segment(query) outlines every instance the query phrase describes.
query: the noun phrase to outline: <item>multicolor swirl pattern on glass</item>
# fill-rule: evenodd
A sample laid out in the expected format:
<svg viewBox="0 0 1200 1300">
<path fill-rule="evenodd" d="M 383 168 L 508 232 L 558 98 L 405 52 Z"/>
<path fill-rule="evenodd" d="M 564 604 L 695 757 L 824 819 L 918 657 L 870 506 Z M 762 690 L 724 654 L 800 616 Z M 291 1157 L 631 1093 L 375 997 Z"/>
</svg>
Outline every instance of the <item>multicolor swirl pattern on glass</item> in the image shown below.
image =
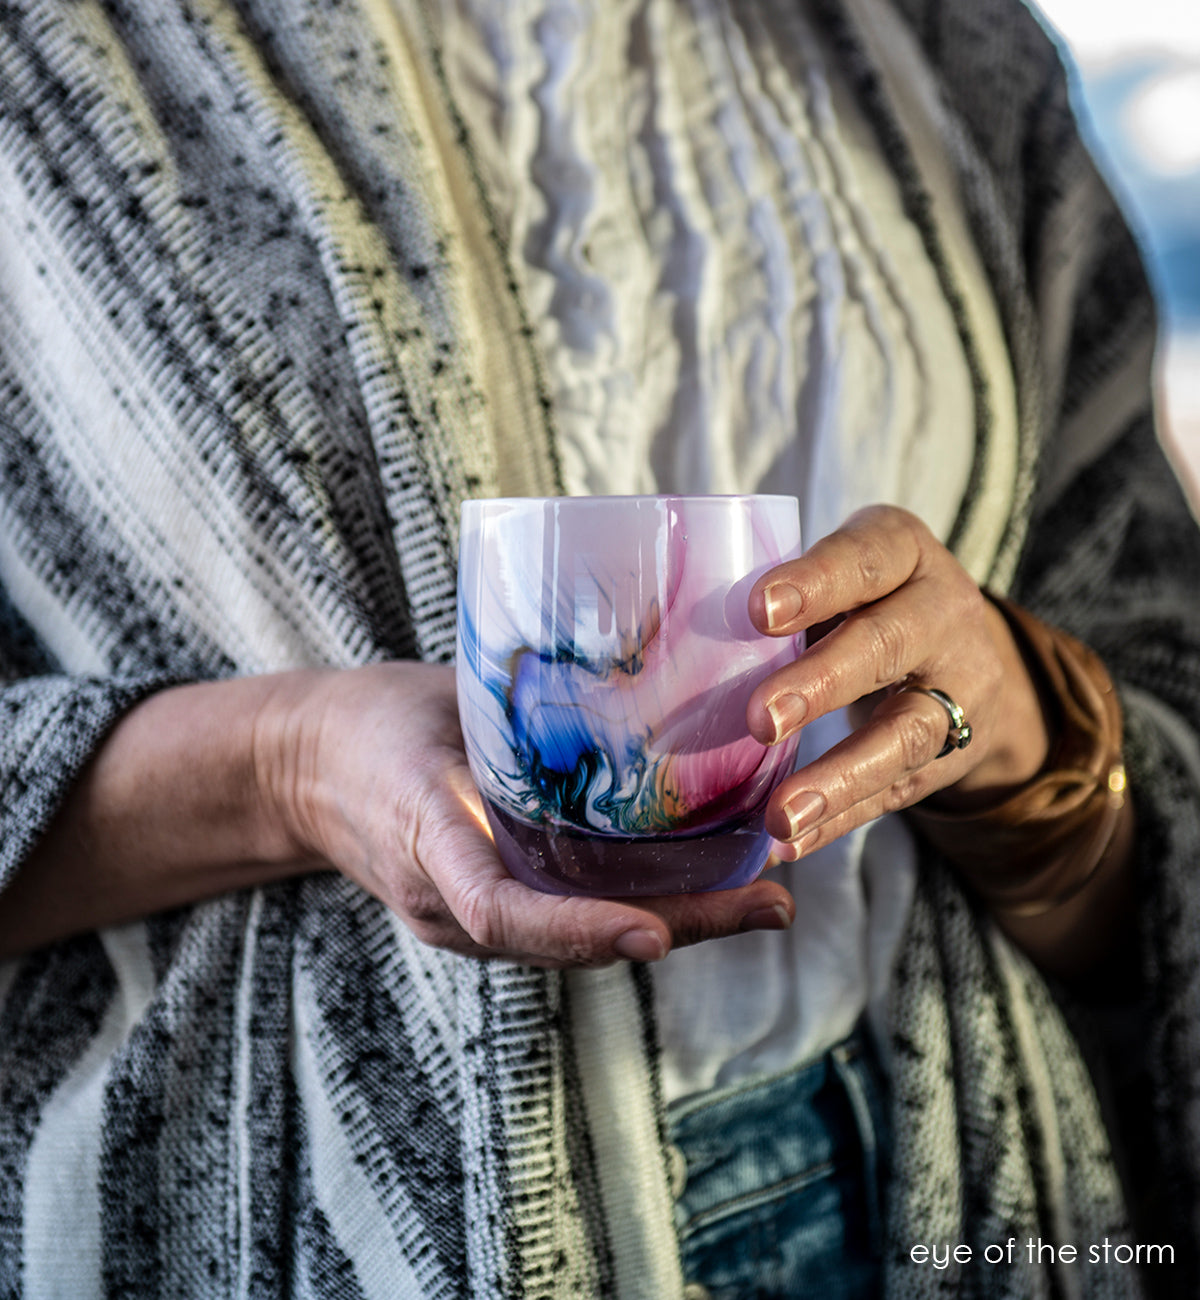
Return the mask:
<svg viewBox="0 0 1200 1300">
<path fill-rule="evenodd" d="M 759 812 L 770 791 L 792 764 L 794 746 L 764 747 L 747 735 L 745 713 L 750 692 L 761 677 L 795 655 L 795 643 L 760 636 L 749 623 L 745 600 L 755 576 L 799 550 L 799 528 L 796 501 L 780 497 L 626 497 L 468 502 L 464 510 L 460 550 L 458 676 L 459 706 L 471 770 L 489 809 L 530 828 L 597 837 L 699 836 L 727 828 Z"/>
</svg>

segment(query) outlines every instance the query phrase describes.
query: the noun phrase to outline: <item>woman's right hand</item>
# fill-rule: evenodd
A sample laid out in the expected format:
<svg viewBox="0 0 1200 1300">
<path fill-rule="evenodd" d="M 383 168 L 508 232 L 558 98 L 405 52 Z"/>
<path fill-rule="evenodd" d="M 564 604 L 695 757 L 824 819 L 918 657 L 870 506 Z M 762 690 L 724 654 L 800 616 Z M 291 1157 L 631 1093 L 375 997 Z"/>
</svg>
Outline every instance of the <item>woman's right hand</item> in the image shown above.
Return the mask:
<svg viewBox="0 0 1200 1300">
<path fill-rule="evenodd" d="M 353 670 L 282 675 L 261 709 L 256 758 L 266 805 L 286 830 L 298 860 L 317 858 L 330 864 L 387 904 L 422 941 L 466 955 L 509 958 L 547 967 L 593 966 L 620 959 L 655 960 L 674 947 L 747 929 L 786 927 L 795 907 L 781 885 L 764 878 L 738 890 L 624 902 L 542 894 L 513 879 L 497 854 L 464 754 L 451 667 L 397 661 Z"/>
<path fill-rule="evenodd" d="M 122 717 L 86 765 L 38 843 L 0 895 L 0 960 L 74 934 L 129 921 L 168 908 L 315 870 L 336 869 L 381 899 L 425 942 L 460 953 L 559 967 L 597 965 L 621 959 L 655 960 L 674 947 L 747 929 L 785 927 L 795 913 L 792 899 L 780 885 L 766 878 L 734 891 L 623 902 L 541 894 L 512 879 L 497 855 L 467 765 L 459 729 L 452 668 L 405 661 L 345 670 L 305 670 L 171 687 L 148 697 Z"/>
</svg>

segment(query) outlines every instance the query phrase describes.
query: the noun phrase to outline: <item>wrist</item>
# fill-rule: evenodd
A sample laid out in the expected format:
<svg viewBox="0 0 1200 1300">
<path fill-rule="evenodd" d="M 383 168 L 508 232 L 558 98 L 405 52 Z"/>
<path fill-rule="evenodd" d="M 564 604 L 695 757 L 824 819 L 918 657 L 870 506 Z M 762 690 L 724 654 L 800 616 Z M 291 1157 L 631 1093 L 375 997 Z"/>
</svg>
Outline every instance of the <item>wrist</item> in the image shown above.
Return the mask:
<svg viewBox="0 0 1200 1300">
<path fill-rule="evenodd" d="M 261 692 L 252 716 L 250 738 L 252 820 L 261 858 L 269 861 L 307 863 L 325 860 L 322 827 L 321 738 L 327 724 L 327 687 L 333 670 L 300 669 L 260 679 Z"/>
<path fill-rule="evenodd" d="M 80 774 L 46 830 L 0 898 L 0 957 L 27 950 L 68 935 L 116 924 L 223 893 L 275 881 L 323 864 L 310 854 L 289 817 L 287 791 L 302 784 L 288 777 L 285 718 L 295 715 L 283 705 L 302 685 L 285 674 L 275 677 L 247 677 L 169 687 L 139 702 L 114 726 Z"/>
</svg>

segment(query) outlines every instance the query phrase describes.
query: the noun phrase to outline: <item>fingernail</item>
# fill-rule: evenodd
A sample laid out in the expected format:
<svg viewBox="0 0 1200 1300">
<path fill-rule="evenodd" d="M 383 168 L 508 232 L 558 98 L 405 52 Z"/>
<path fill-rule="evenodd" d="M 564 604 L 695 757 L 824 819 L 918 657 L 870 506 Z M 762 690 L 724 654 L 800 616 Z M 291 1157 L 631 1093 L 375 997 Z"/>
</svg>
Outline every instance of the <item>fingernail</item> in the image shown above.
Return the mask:
<svg viewBox="0 0 1200 1300">
<path fill-rule="evenodd" d="M 789 838 L 795 842 L 796 838 L 823 814 L 827 805 L 825 797 L 818 792 L 803 792 L 795 797 L 784 806 L 784 811 L 788 819 L 789 827 Z"/>
<path fill-rule="evenodd" d="M 801 725 L 807 713 L 807 701 L 801 696 L 793 694 L 786 694 L 777 697 L 766 704 L 766 710 L 772 721 L 774 728 L 773 742 L 778 742 Z"/>
<path fill-rule="evenodd" d="M 789 929 L 792 923 L 792 917 L 781 903 L 773 906 L 755 909 L 742 918 L 739 929 L 743 932 L 756 931 L 781 931 Z"/>
<path fill-rule="evenodd" d="M 820 834 L 820 828 L 813 828 L 803 834 L 793 842 L 796 853 L 796 859 L 802 857 L 807 851 L 815 846 Z"/>
<path fill-rule="evenodd" d="M 774 632 L 780 630 L 801 614 L 803 603 L 800 594 L 794 587 L 786 583 L 773 583 L 765 589 L 763 595 L 767 629 Z"/>
<path fill-rule="evenodd" d="M 658 934 L 652 931 L 641 929 L 626 931 L 616 939 L 613 950 L 622 959 L 641 962 L 657 962 L 665 956 L 665 948 Z"/>
</svg>

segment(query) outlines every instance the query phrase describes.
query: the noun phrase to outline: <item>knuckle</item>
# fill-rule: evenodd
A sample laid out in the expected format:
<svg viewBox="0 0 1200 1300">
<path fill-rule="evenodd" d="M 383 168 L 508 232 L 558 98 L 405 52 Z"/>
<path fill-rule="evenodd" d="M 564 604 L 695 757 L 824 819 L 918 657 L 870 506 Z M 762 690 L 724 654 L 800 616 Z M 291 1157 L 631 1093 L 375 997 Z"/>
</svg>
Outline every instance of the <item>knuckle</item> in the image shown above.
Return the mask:
<svg viewBox="0 0 1200 1300">
<path fill-rule="evenodd" d="M 966 571 L 956 564 L 946 585 L 946 589 L 941 598 L 944 612 L 956 625 L 964 627 L 976 624 L 983 618 L 984 598 L 979 587 Z"/>
<path fill-rule="evenodd" d="M 904 772 L 908 774 L 914 773 L 925 767 L 940 750 L 945 741 L 945 714 L 936 717 L 931 713 L 924 710 L 910 710 L 894 722 L 894 738 L 900 757 Z"/>
<path fill-rule="evenodd" d="M 883 811 L 891 813 L 900 811 L 912 806 L 919 801 L 922 796 L 920 779 L 914 774 L 899 779 L 884 792 L 882 800 Z"/>
<path fill-rule="evenodd" d="M 803 693 L 808 705 L 810 716 L 825 712 L 828 701 L 836 698 L 839 692 L 839 675 L 836 661 L 827 649 L 823 649 L 815 655 L 807 666 L 812 676 L 805 684 Z"/>
<path fill-rule="evenodd" d="M 595 966 L 612 960 L 611 954 L 602 948 L 600 939 L 584 917 L 565 900 L 560 908 L 554 912 L 548 925 L 539 926 L 536 934 L 523 934 L 514 923 L 514 917 L 490 889 L 468 889 L 458 901 L 459 922 L 472 942 L 480 949 L 494 955 L 522 956 L 548 966 L 563 968 Z"/>
<path fill-rule="evenodd" d="M 403 851 L 413 863 L 420 864 L 425 853 L 436 840 L 438 831 L 444 820 L 438 805 L 438 790 L 434 782 L 419 773 L 406 787 L 405 796 L 397 800 L 394 812 L 394 833 Z"/>
<path fill-rule="evenodd" d="M 558 961 L 567 966 L 578 967 L 593 966 L 611 961 L 611 954 L 599 948 L 597 937 L 583 921 L 570 914 L 565 921 L 561 922 L 554 946 Z"/>
<path fill-rule="evenodd" d="M 853 559 L 858 580 L 866 591 L 871 592 L 879 590 L 884 584 L 884 578 L 887 571 L 888 557 L 884 549 L 873 536 L 866 538 L 858 538 Z"/>
<path fill-rule="evenodd" d="M 911 548 L 913 565 L 919 565 L 922 557 L 929 553 L 931 544 L 940 545 L 923 519 L 911 511 L 899 506 L 882 507 L 883 532 L 887 537 L 887 546 Z"/>
<path fill-rule="evenodd" d="M 875 616 L 869 620 L 868 629 L 870 651 L 875 669 L 875 689 L 879 689 L 897 681 L 904 676 L 908 659 L 908 648 L 909 638 L 904 624 L 897 619 L 881 616 Z"/>
<path fill-rule="evenodd" d="M 490 892 L 481 888 L 467 886 L 456 901 L 456 911 L 458 922 L 474 944 L 480 948 L 492 952 L 507 951 L 507 929 L 503 916 Z"/>
<path fill-rule="evenodd" d="M 731 933 L 736 927 L 724 909 L 707 906 L 707 900 L 712 896 L 698 895 L 680 895 L 672 899 L 671 905 L 663 916 L 670 931 L 672 949 L 690 946 Z"/>
<path fill-rule="evenodd" d="M 672 948 L 690 947 L 712 939 L 724 936 L 731 927 L 718 925 L 712 922 L 698 918 L 690 918 L 675 927 L 672 934 Z"/>
</svg>

